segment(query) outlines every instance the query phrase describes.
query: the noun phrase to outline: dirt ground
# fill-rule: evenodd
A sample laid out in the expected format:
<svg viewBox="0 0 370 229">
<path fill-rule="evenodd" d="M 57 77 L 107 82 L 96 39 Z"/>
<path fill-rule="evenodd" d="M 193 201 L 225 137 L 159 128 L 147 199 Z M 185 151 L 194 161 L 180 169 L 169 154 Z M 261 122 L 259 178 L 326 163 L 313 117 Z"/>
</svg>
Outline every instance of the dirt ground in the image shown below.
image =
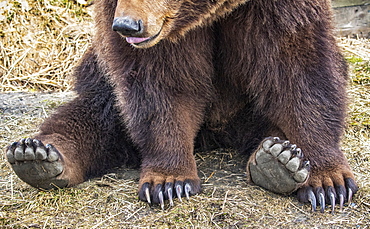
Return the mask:
<svg viewBox="0 0 370 229">
<path fill-rule="evenodd" d="M 337 211 L 333 216 L 328 208 L 323 214 L 311 211 L 309 206 L 297 202 L 293 196 L 285 197 L 268 192 L 258 187 L 246 185 L 244 168 L 247 161 L 226 148 L 210 152 L 197 152 L 196 157 L 200 176 L 203 182 L 203 192 L 182 203 L 177 202 L 172 209 L 167 204 L 164 212 L 156 206 L 151 206 L 137 200 L 137 184 L 140 171 L 124 168 L 118 168 L 105 176 L 88 181 L 76 187 L 46 192 L 36 190 L 23 182 L 11 171 L 2 154 L 0 162 L 0 227 L 9 228 L 119 228 L 152 227 L 237 228 L 251 227 L 260 228 L 367 228 L 370 223 L 368 212 L 370 207 L 369 170 L 370 146 L 368 122 L 370 99 L 369 85 L 365 81 L 363 85 L 354 83 L 350 89 L 351 99 L 349 126 L 343 141 L 343 149 L 354 169 L 360 188 L 351 205 L 346 207 L 343 212 Z M 11 142 L 30 136 L 37 131 L 37 126 L 59 105 L 73 98 L 74 92 L 44 93 L 4 93 L 0 94 L 0 146 L 3 150 Z M 364 77 L 352 74 L 353 79 Z M 352 71 L 356 72 L 356 65 L 352 65 Z"/>
<path fill-rule="evenodd" d="M 360 190 L 350 206 L 346 206 L 343 212 L 330 213 L 330 208 L 326 209 L 325 213 L 312 212 L 309 206 L 297 202 L 294 196 L 285 197 L 268 192 L 258 187 L 247 185 L 245 181 L 245 159 L 240 157 L 230 150 L 225 149 L 209 152 L 197 152 L 196 157 L 200 176 L 203 182 L 203 192 L 182 203 L 176 201 L 174 207 L 170 208 L 167 202 L 164 212 L 157 206 L 151 206 L 138 200 L 137 195 L 137 184 L 140 171 L 126 168 L 118 168 L 102 177 L 90 180 L 78 186 L 71 188 L 45 192 L 36 190 L 23 182 L 12 172 L 2 155 L 0 165 L 0 227 L 5 228 L 145 228 L 153 227 L 166 228 L 183 228 L 187 227 L 198 228 L 356 228 L 367 228 L 370 223 L 370 217 L 368 213 L 370 206 L 369 172 L 370 144 L 368 137 L 368 128 L 358 131 L 348 130 L 343 143 L 343 149 L 349 158 L 359 182 Z M 37 130 L 37 126 L 52 112 L 55 107 L 74 97 L 73 91 L 60 93 L 6 93 L 0 94 L 0 147 L 3 148 L 11 142 L 31 135 Z"/>
<path fill-rule="evenodd" d="M 310 206 L 298 202 L 294 196 L 284 197 L 245 183 L 245 170 L 246 160 L 228 148 L 209 152 L 197 152 L 195 156 L 203 186 L 203 192 L 181 203 L 176 199 L 174 207 L 170 208 L 167 202 L 164 212 L 157 206 L 152 206 L 138 200 L 137 194 L 139 171 L 127 168 L 117 168 L 101 177 L 92 179 L 72 188 L 49 191 L 39 191 L 22 182 L 12 171 L 6 162 L 4 154 L 0 153 L 0 228 L 370 228 L 370 44 L 369 40 L 363 40 L 342 38 L 338 40 L 350 65 L 351 79 L 349 83 L 350 103 L 347 122 L 347 130 L 343 138 L 342 149 L 353 169 L 360 188 L 350 205 L 346 205 L 342 212 L 330 213 L 330 206 L 324 213 L 312 212 Z M 7 145 L 22 138 L 30 137 L 36 132 L 40 123 L 54 111 L 57 106 L 66 102 L 74 97 L 74 93 L 70 91 L 72 85 L 68 75 L 90 42 L 92 24 L 87 8 L 81 5 L 82 0 L 20 0 L 18 1 L 0 1 L 0 93 L 0 149 L 4 152 Z M 3 2 L 9 3 L 5 8 Z"/>
</svg>

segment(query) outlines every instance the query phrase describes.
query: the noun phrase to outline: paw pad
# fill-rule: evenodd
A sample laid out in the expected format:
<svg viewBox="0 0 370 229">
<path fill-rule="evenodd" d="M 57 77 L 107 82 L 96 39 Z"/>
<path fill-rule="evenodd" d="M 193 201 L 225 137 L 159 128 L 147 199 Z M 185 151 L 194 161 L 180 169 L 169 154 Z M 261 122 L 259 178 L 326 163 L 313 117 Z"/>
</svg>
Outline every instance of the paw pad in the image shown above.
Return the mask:
<svg viewBox="0 0 370 229">
<path fill-rule="evenodd" d="M 8 148 L 6 155 L 8 161 L 19 178 L 34 187 L 44 189 L 50 189 L 58 187 L 64 187 L 68 185 L 68 180 L 64 179 L 58 179 L 57 177 L 63 172 L 64 168 L 63 164 L 61 160 L 61 156 L 57 150 L 53 146 L 49 144 L 44 145 L 41 141 L 34 139 L 27 138 L 15 143 L 11 144 Z"/>
<path fill-rule="evenodd" d="M 264 140 L 249 161 L 248 166 L 251 179 L 254 183 L 276 193 L 285 194 L 290 194 L 302 186 L 309 176 L 309 162 L 303 160 L 303 154 L 299 148 L 296 145 L 292 144 L 288 141 L 283 141 L 276 137 L 274 138 L 271 137 Z"/>
</svg>

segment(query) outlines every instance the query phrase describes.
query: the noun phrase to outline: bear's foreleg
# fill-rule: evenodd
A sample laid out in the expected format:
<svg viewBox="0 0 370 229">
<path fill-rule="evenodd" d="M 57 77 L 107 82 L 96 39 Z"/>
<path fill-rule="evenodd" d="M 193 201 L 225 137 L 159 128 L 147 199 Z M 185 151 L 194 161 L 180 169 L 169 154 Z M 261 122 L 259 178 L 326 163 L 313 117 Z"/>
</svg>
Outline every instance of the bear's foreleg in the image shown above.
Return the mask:
<svg viewBox="0 0 370 229">
<path fill-rule="evenodd" d="M 206 107 L 210 100 L 213 90 L 212 86 L 213 68 L 212 57 L 213 51 L 212 28 L 200 28 L 188 32 L 185 37 L 175 43 L 164 40 L 153 47 L 146 49 L 134 49 L 128 46 L 121 46 L 122 50 L 116 48 L 116 46 L 107 53 L 107 58 L 120 58 L 120 62 L 116 60 L 108 62 L 112 70 L 111 81 L 115 85 L 114 89 L 126 128 L 133 142 L 140 152 L 142 157 L 141 172 L 139 184 L 139 198 L 145 202 L 160 204 L 163 209 L 166 198 L 172 206 L 174 198 L 186 197 L 200 192 L 200 180 L 198 176 L 195 159 L 193 154 L 195 137 L 202 124 Z"/>
<path fill-rule="evenodd" d="M 192 100 L 188 102 L 188 98 L 173 98 L 163 100 L 169 102 L 152 112 L 148 111 L 143 113 L 144 117 L 139 114 L 128 124 L 133 141 L 138 144 L 142 154 L 142 159 L 141 172 L 139 184 L 139 195 L 140 199 L 149 203 L 158 203 L 164 209 L 164 200 L 169 200 L 170 205 L 173 205 L 173 198 L 177 197 L 181 202 L 181 197 L 189 198 L 189 196 L 200 192 L 200 180 L 198 176 L 196 164 L 193 153 L 194 139 L 199 128 L 203 108 L 200 108 L 198 103 Z M 135 119 L 141 116 L 142 120 Z M 150 117 L 145 115 L 150 113 Z M 147 106 L 142 104 L 143 107 Z"/>
</svg>

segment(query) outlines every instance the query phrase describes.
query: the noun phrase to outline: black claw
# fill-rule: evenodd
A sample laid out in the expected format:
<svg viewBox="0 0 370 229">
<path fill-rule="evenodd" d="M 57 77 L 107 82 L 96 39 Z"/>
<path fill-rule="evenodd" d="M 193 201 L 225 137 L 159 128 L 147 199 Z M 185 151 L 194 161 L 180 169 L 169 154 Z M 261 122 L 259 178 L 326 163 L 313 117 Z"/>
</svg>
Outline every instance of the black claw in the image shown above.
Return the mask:
<svg viewBox="0 0 370 229">
<path fill-rule="evenodd" d="M 149 201 L 150 201 L 150 195 L 149 191 L 150 187 L 149 183 L 147 182 L 145 183 L 141 186 L 141 187 L 139 191 L 139 199 L 143 201 L 145 201 L 149 203 L 150 203 Z M 147 194 L 149 193 L 149 200 L 148 202 Z"/>
<path fill-rule="evenodd" d="M 335 197 L 334 193 L 330 193 L 330 200 L 332 213 L 333 215 L 335 211 Z"/>
<path fill-rule="evenodd" d="M 164 193 L 164 198 L 169 200 L 170 204 L 170 206 L 174 206 L 173 201 L 173 183 L 167 183 L 165 184 Z"/>
<path fill-rule="evenodd" d="M 289 141 L 285 141 L 281 144 L 285 147 L 286 147 L 291 143 Z"/>
<path fill-rule="evenodd" d="M 145 202 L 151 203 L 150 194 L 150 184 L 147 182 L 143 184 L 139 192 L 139 198 L 143 201 L 147 201 Z"/>
<path fill-rule="evenodd" d="M 325 209 L 325 198 L 323 193 L 319 193 L 319 200 L 320 208 L 321 206 L 320 212 L 323 213 Z"/>
<path fill-rule="evenodd" d="M 32 147 L 32 139 L 28 138 L 26 140 L 25 138 L 25 143 L 27 146 Z"/>
<path fill-rule="evenodd" d="M 315 212 L 317 207 L 316 199 L 315 195 L 312 190 L 311 188 L 308 192 L 308 197 L 307 197 L 309 202 L 310 202 L 312 207 L 312 211 Z"/>
<path fill-rule="evenodd" d="M 160 204 L 162 209 L 162 204 L 164 209 L 164 192 L 163 194 L 164 189 L 162 184 L 157 184 L 155 187 L 151 196 L 152 196 L 152 198 L 151 202 L 156 204 Z"/>
<path fill-rule="evenodd" d="M 354 180 L 350 178 L 346 178 L 345 181 L 345 185 L 347 190 L 347 194 L 348 198 L 347 197 L 348 204 L 349 206 L 352 201 L 352 198 L 354 194 L 358 191 L 358 187 Z"/>
<path fill-rule="evenodd" d="M 164 200 L 163 193 L 161 190 L 158 194 L 158 197 L 160 205 L 162 210 L 164 210 Z"/>
<path fill-rule="evenodd" d="M 34 139 L 33 142 L 33 144 L 37 147 L 43 146 L 42 142 L 36 139 Z"/>
<path fill-rule="evenodd" d="M 328 187 L 327 187 L 326 191 L 327 199 L 326 199 L 329 203 L 330 201 L 331 207 L 331 211 L 333 215 L 335 210 L 335 205 L 337 196 L 336 189 L 335 191 L 334 187 L 330 186 Z M 337 188 L 337 190 L 341 190 L 339 189 Z"/>
<path fill-rule="evenodd" d="M 297 157 L 302 158 L 303 158 L 303 154 L 301 149 L 300 148 L 296 148 L 295 150 Z"/>
<path fill-rule="evenodd" d="M 14 151 L 18 145 L 18 142 L 14 142 L 10 145 L 9 146 L 7 150 L 13 152 L 14 154 Z"/>
<path fill-rule="evenodd" d="M 167 191 L 168 195 L 168 197 L 170 204 L 171 207 L 174 206 L 173 199 L 172 194 L 173 196 L 172 189 L 173 188 L 169 188 Z"/>
<path fill-rule="evenodd" d="M 180 201 L 181 203 L 182 201 L 182 197 L 181 199 L 182 191 L 182 184 L 175 184 L 175 186 L 176 194 L 178 198 Z"/>
<path fill-rule="evenodd" d="M 352 201 L 353 193 L 352 189 L 350 188 L 349 187 L 347 193 L 348 191 L 348 205 L 350 205 Z"/>
<path fill-rule="evenodd" d="M 325 194 L 324 194 L 325 192 L 323 188 L 321 187 L 317 187 L 314 192 L 319 205 L 320 205 L 321 208 L 320 211 L 321 212 L 323 213 L 325 209 Z"/>
<path fill-rule="evenodd" d="M 51 151 L 57 151 L 55 147 L 54 146 L 50 144 L 46 144 L 45 147 Z"/>
<path fill-rule="evenodd" d="M 344 202 L 344 195 L 342 194 L 340 194 L 339 197 L 340 210 L 342 213 Z"/>
<path fill-rule="evenodd" d="M 190 184 L 186 183 L 184 189 L 185 189 L 185 193 L 187 200 L 189 200 L 189 196 L 191 191 L 191 187 Z"/>
<path fill-rule="evenodd" d="M 150 192 L 148 186 L 145 190 L 145 195 L 146 199 L 149 204 L 151 203 L 150 194 Z"/>
<path fill-rule="evenodd" d="M 346 188 L 342 185 L 339 185 L 335 187 L 336 195 L 337 199 L 339 203 L 340 211 L 344 210 L 343 209 L 344 203 L 346 199 L 345 198 L 347 194 Z"/>
<path fill-rule="evenodd" d="M 13 142 L 10 146 L 10 147 L 14 148 L 20 143 L 16 142 Z"/>
<path fill-rule="evenodd" d="M 280 141 L 280 138 L 279 137 L 275 137 L 273 138 L 274 142 L 276 142 Z"/>
</svg>

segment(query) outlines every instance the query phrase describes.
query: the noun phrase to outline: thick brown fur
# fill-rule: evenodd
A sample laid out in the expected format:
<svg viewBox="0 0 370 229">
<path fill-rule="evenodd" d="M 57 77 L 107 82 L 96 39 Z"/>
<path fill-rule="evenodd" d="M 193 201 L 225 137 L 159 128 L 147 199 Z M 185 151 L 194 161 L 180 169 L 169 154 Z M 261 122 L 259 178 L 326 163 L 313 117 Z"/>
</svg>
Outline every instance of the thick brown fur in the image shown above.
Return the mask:
<svg viewBox="0 0 370 229">
<path fill-rule="evenodd" d="M 311 175 L 302 192 L 309 188 L 317 189 L 340 186 L 345 187 L 345 178 L 355 180 L 351 170 L 339 147 L 340 139 L 343 133 L 346 110 L 346 94 L 347 68 L 333 38 L 331 24 L 330 2 L 322 0 L 218 0 L 212 1 L 194 0 L 165 1 L 161 0 L 95 0 L 96 35 L 92 47 L 85 55 L 76 70 L 78 98 L 62 107 L 42 125 L 40 133 L 35 138 L 54 145 L 60 152 L 64 161 L 65 170 L 61 176 L 70 179 L 69 186 L 82 182 L 88 177 L 120 164 L 141 165 L 140 189 L 144 183 L 150 184 L 152 197 L 156 186 L 168 183 L 187 182 L 192 185 L 192 194 L 200 191 L 200 183 L 193 154 L 194 145 L 207 147 L 214 145 L 234 148 L 249 156 L 262 139 L 269 136 L 277 136 L 297 144 L 311 163 Z M 145 30 L 143 36 L 152 36 L 161 31 L 156 39 L 140 47 L 133 47 L 121 36 L 111 29 L 113 18 L 128 14 L 137 20 L 142 20 Z M 308 200 L 301 196 L 302 201 Z"/>
</svg>

